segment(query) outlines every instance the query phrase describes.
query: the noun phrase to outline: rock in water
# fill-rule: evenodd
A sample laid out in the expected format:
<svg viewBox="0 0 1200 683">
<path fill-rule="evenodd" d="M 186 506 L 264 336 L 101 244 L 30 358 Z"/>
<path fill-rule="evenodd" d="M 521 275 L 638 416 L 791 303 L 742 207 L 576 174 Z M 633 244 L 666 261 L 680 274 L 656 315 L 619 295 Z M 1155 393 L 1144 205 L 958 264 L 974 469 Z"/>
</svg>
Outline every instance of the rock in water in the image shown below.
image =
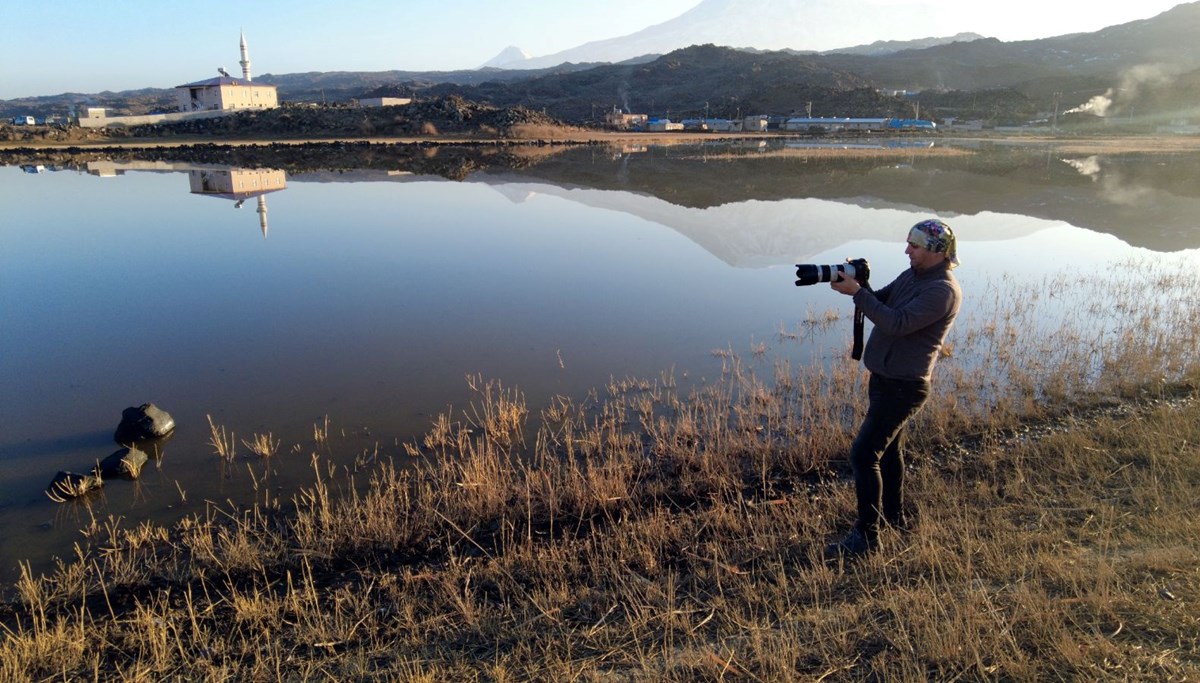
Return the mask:
<svg viewBox="0 0 1200 683">
<path fill-rule="evenodd" d="M 103 484 L 101 477 L 94 474 L 82 474 L 64 471 L 59 471 L 47 488 L 46 493 L 54 502 L 61 502 L 80 497 L 100 488 Z"/>
<path fill-rule="evenodd" d="M 175 425 L 174 419 L 166 412 L 151 403 L 147 403 L 137 407 L 130 407 L 125 409 L 122 414 L 122 419 L 114 435 L 115 441 L 123 445 L 130 445 L 139 441 L 156 438 L 161 438 L 173 432 Z"/>
<path fill-rule="evenodd" d="M 124 477 L 134 479 L 139 477 L 142 468 L 148 460 L 148 454 L 137 448 L 129 447 L 118 450 L 102 460 L 94 470 L 94 473 L 104 479 Z"/>
</svg>

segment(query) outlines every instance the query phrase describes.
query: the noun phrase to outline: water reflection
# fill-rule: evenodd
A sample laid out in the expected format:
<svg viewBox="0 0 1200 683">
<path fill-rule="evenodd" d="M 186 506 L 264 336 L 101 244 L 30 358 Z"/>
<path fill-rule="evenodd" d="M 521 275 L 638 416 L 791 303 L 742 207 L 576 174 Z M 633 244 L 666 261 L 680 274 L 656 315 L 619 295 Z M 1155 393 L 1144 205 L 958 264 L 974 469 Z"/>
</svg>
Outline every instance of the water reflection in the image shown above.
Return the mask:
<svg viewBox="0 0 1200 683">
<path fill-rule="evenodd" d="M 255 199 L 259 227 L 265 240 L 269 232 L 267 194 L 287 189 L 287 173 L 281 169 L 259 168 L 244 168 L 176 162 L 135 160 L 124 161 L 102 160 L 92 160 L 83 164 L 87 173 L 99 177 L 117 177 L 129 172 L 186 173 L 188 177 L 190 193 L 233 201 L 233 208 L 240 210 L 249 199 Z"/>
<path fill-rule="evenodd" d="M 705 382 L 722 373 L 716 349 L 758 358 L 765 376 L 773 359 L 806 365 L 844 356 L 849 323 L 796 332 L 804 319 L 843 309 L 845 301 L 821 287 L 794 288 L 792 264 L 866 257 L 881 279 L 904 269 L 903 237 L 908 225 L 932 213 L 948 218 L 960 236 L 964 265 L 959 276 L 969 300 L 986 301 L 1000 282 L 1020 296 L 1065 267 L 1105 272 L 1133 256 L 1150 254 L 1168 269 L 1195 269 L 1200 241 L 1197 155 L 1094 157 L 1041 149 L 989 150 L 800 148 L 756 143 L 689 148 L 568 148 L 526 153 L 373 149 L 356 164 L 310 151 L 302 162 L 247 149 L 237 165 L 150 158 L 45 164 L 46 174 L 0 167 L 0 235 L 0 417 L 0 534 L 5 546 L 68 554 L 81 520 L 110 515 L 168 520 L 214 501 L 247 502 L 268 491 L 282 499 L 311 478 L 312 452 L 351 471 L 377 458 L 406 457 L 400 443 L 427 429 L 436 413 L 472 399 L 463 377 L 478 373 L 522 389 L 534 413 L 558 394 L 579 396 L 616 378 L 672 375 L 680 384 Z M 40 492 L 57 469 L 81 469 L 115 449 L 110 437 L 123 407 L 154 400 L 175 415 L 178 431 L 140 483 L 116 482 L 86 507 L 57 508 Z M 254 199 L 262 235 L 267 235 L 266 195 L 286 188 L 272 203 L 272 217 L 288 227 L 271 238 L 229 247 L 249 217 L 231 208 Z M 207 415 L 237 434 L 238 456 L 218 459 L 209 445 Z M 241 442 L 269 431 L 284 441 L 272 458 L 249 457 Z M 1050 321 L 1068 315 L 1070 302 L 1054 297 L 1039 312 Z M 978 306 L 963 314 L 963 324 L 985 324 L 993 311 Z M 0 554 L 0 575 L 10 576 L 15 557 Z"/>
<path fill-rule="evenodd" d="M 751 148 L 737 145 L 710 145 L 692 149 L 652 148 L 648 154 L 628 155 L 616 162 L 586 150 L 573 150 L 507 175 L 539 178 L 553 185 L 649 193 L 675 205 L 704 208 L 754 200 L 775 201 L 802 198 L 826 199 L 864 208 L 915 208 L 947 217 L 988 213 L 1006 213 L 1040 218 L 1115 235 L 1131 245 L 1166 251 L 1200 247 L 1200 158 L 1200 154 L 1069 155 L 1056 152 L 1052 146 L 989 147 L 972 152 L 947 146 L 912 149 L 862 150 L 859 156 L 843 144 L 838 151 L 782 144 Z M 1080 163 L 1091 171 L 1079 172 Z"/>
<path fill-rule="evenodd" d="M 286 189 L 286 175 L 283 170 L 235 168 L 231 169 L 192 169 L 188 171 L 191 193 L 235 201 L 234 208 L 239 210 L 248 199 L 255 199 L 257 203 L 256 213 L 259 217 L 259 224 L 264 240 L 268 235 L 268 212 L 266 198 L 267 193 Z"/>
</svg>

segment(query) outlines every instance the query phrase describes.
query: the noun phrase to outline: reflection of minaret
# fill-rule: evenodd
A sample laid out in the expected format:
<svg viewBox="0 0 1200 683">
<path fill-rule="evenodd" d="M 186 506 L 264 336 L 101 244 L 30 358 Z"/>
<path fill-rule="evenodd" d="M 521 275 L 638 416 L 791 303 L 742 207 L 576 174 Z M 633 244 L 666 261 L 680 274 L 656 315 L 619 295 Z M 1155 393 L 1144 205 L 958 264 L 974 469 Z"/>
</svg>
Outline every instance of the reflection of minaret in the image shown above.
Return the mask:
<svg viewBox="0 0 1200 683">
<path fill-rule="evenodd" d="M 259 220 L 261 229 L 264 239 L 266 239 L 268 234 L 268 222 L 267 213 L 268 213 L 265 195 L 259 195 L 257 199 L 258 201 L 257 213 L 259 214 Z"/>
<path fill-rule="evenodd" d="M 241 57 L 240 64 L 242 68 L 243 78 L 247 81 L 252 81 L 250 68 L 251 64 L 248 55 L 248 50 L 243 31 L 240 36 L 240 49 Z"/>
<path fill-rule="evenodd" d="M 192 193 L 231 200 L 235 201 L 234 208 L 240 208 L 251 198 L 255 198 L 257 202 L 256 212 L 259 216 L 259 223 L 264 239 L 268 236 L 268 209 L 264 194 L 286 189 L 286 173 L 280 169 L 258 169 L 219 167 L 209 168 L 195 168 L 189 171 L 189 181 Z"/>
</svg>

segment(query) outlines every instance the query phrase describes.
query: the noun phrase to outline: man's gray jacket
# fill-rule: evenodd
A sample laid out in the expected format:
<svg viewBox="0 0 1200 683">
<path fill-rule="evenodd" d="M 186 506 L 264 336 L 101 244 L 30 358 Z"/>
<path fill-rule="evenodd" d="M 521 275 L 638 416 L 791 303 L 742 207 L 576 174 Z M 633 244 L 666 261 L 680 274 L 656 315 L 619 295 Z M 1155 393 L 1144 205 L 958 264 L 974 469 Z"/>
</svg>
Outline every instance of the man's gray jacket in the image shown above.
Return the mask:
<svg viewBox="0 0 1200 683">
<path fill-rule="evenodd" d="M 854 302 L 874 325 L 865 347 L 863 361 L 867 369 L 886 378 L 929 381 L 947 333 L 958 313 L 961 301 L 961 290 L 946 261 L 938 266 L 919 272 L 911 268 L 902 273 L 890 284 L 873 292 L 863 288 L 854 295 Z"/>
</svg>

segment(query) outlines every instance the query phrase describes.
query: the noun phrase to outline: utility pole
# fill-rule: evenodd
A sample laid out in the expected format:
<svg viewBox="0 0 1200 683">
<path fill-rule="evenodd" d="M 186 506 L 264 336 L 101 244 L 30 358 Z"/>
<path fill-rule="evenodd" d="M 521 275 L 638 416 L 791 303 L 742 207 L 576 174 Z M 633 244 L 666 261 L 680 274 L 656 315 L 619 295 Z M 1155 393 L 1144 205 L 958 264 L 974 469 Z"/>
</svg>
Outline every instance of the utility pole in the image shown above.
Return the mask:
<svg viewBox="0 0 1200 683">
<path fill-rule="evenodd" d="M 807 101 L 805 111 L 806 109 L 806 118 L 812 118 L 812 101 Z"/>
<path fill-rule="evenodd" d="M 1061 92 L 1057 91 L 1053 93 L 1054 99 L 1054 112 L 1052 122 L 1052 130 L 1057 132 L 1057 119 L 1059 114 L 1060 100 Z"/>
</svg>

